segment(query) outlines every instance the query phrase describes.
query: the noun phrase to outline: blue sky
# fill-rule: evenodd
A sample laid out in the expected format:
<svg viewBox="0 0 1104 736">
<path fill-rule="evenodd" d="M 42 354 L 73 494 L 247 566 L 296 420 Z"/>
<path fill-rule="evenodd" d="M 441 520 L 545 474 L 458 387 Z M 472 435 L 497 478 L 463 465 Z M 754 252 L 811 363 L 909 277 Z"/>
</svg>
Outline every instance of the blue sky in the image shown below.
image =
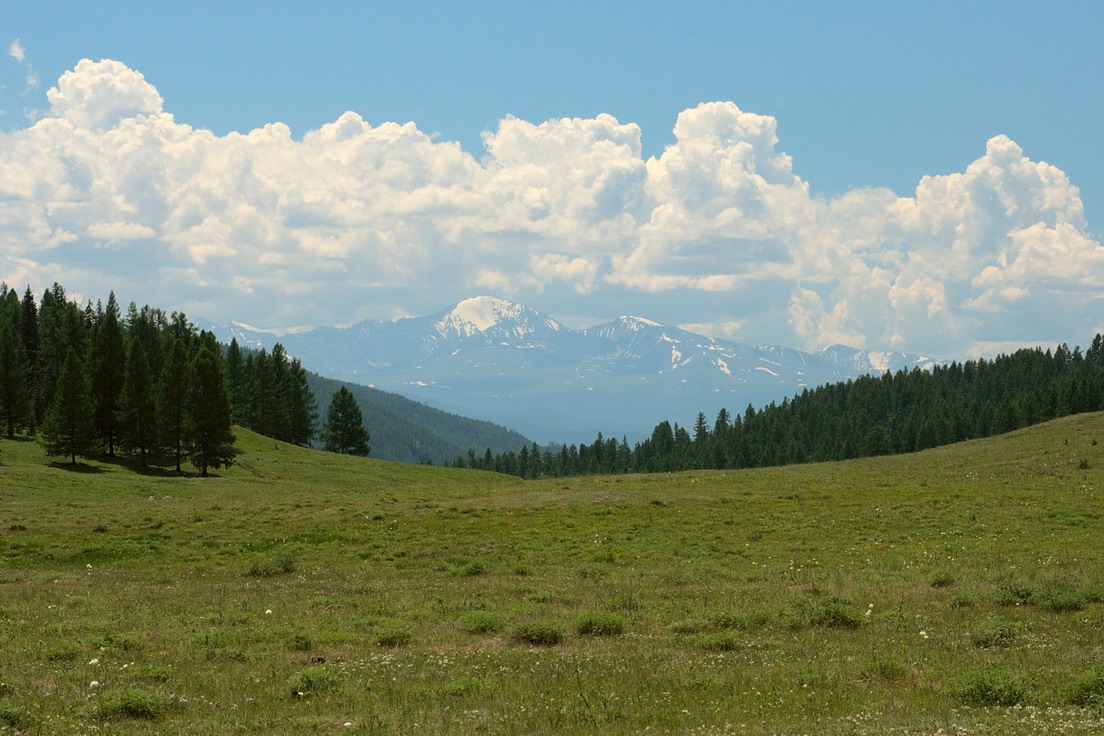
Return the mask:
<svg viewBox="0 0 1104 736">
<path fill-rule="evenodd" d="M 748 342 L 773 342 L 813 348 L 838 339 L 874 349 L 908 349 L 956 357 L 1029 343 L 1088 342 L 1101 325 L 1100 219 L 1104 216 L 1104 50 L 1104 3 L 868 3 L 524 3 L 16 2 L 0 7 L 0 43 L 8 52 L 0 64 L 0 164 L 30 169 L 33 145 L 70 152 L 53 163 L 64 167 L 86 153 L 96 177 L 112 182 L 114 200 L 52 181 L 2 193 L 26 206 L 6 217 L 22 223 L 0 253 L 5 280 L 41 289 L 56 277 L 93 297 L 108 287 L 139 302 L 169 297 L 197 316 L 277 328 L 430 312 L 478 292 L 518 299 L 576 326 L 630 312 Z M 51 101 L 46 94 L 84 58 L 121 62 L 108 75 L 87 67 L 70 91 L 121 98 L 134 91 L 141 114 L 168 113 L 174 125 L 213 133 L 202 146 L 212 184 L 183 169 L 164 119 L 155 127 L 162 142 L 125 165 L 179 169 L 155 202 L 109 171 L 111 136 L 79 149 L 43 121 L 65 118 L 66 93 Z M 265 156 L 281 191 L 299 187 L 293 173 L 308 160 L 293 144 L 348 112 L 357 113 L 364 146 L 341 161 L 364 176 L 318 212 L 317 181 L 299 192 L 311 211 L 230 191 L 243 172 L 213 171 L 230 147 L 252 160 Z M 289 127 L 281 148 L 227 139 L 272 123 Z M 431 173 L 398 183 L 378 165 L 384 150 Z M 410 121 L 426 139 L 397 154 L 382 126 Z M 771 119 L 776 140 L 756 140 L 752 159 L 741 158 L 731 142 L 758 129 Z M 398 197 L 358 221 L 333 203 Z M 680 113 L 694 110 L 684 127 L 683 149 L 660 165 Z M 970 178 L 944 182 L 921 203 L 915 190 L 924 176 Z M 81 215 L 57 216 L 57 197 L 84 202 Z M 1002 219 L 979 215 L 986 197 L 1005 201 Z M 479 197 L 503 220 L 485 228 Z M 622 146 L 618 157 L 594 154 L 609 139 Z M 761 177 L 770 167 L 776 178 L 733 181 L 733 170 Z M 564 117 L 593 123 L 587 125 L 539 127 Z M 726 102 L 748 117 L 697 106 Z M 179 209 L 203 191 L 203 212 Z M 127 72 L 138 73 L 156 94 L 147 96 Z M 893 220 L 856 228 L 876 211 Z M 372 145 L 383 146 L 366 170 L 363 157 Z M 448 142 L 457 141 L 470 160 L 455 159 Z M 1038 168 L 1044 162 L 1065 177 L 1064 183 Z M 506 221 L 515 208 L 529 207 L 521 221 Z M 500 142 L 496 152 L 486 148 L 485 131 Z M 588 185 L 594 202 L 574 199 Z"/>
</svg>

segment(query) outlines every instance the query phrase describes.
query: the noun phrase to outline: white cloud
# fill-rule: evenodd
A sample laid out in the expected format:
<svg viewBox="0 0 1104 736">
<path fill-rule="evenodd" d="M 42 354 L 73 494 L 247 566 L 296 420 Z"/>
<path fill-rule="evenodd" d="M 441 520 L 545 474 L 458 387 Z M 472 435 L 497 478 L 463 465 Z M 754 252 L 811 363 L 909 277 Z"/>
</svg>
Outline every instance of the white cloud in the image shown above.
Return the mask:
<svg viewBox="0 0 1104 736">
<path fill-rule="evenodd" d="M 21 63 L 25 62 L 25 50 L 21 43 L 20 39 L 16 38 L 9 45 L 8 53 L 10 57 Z"/>
<path fill-rule="evenodd" d="M 116 61 L 85 59 L 47 92 L 51 109 L 26 129 L 0 135 L 0 268 L 44 284 L 64 275 L 85 293 L 115 292 L 193 314 L 269 325 L 347 323 L 361 318 L 426 313 L 488 289 L 524 301 L 533 294 L 557 317 L 633 312 L 708 329 L 715 335 L 817 348 L 837 341 L 872 349 L 891 347 L 956 358 L 980 345 L 1032 341 L 1061 329 L 1091 331 L 1104 286 L 1104 248 L 1088 231 L 1078 190 L 1059 168 L 1029 159 L 1007 136 L 995 136 L 961 173 L 923 178 L 909 197 L 883 189 L 858 189 L 832 199 L 814 198 L 779 145 L 775 118 L 742 110 L 731 102 L 706 103 L 678 114 L 674 143 L 656 158 L 642 158 L 639 127 L 605 115 L 533 123 L 508 116 L 484 136 L 484 158 L 423 133 L 414 123 L 370 125 L 352 111 L 296 140 L 282 122 L 222 137 L 178 122 L 163 110 L 161 95 L 141 74 Z"/>
<path fill-rule="evenodd" d="M 125 222 L 106 222 L 100 221 L 89 224 L 85 234 L 90 238 L 109 241 L 142 239 L 155 237 L 156 233 L 152 228 L 141 224 Z"/>
<path fill-rule="evenodd" d="M 98 62 L 83 58 L 73 70 L 65 72 L 59 79 L 57 86 L 46 92 L 53 116 L 68 121 L 78 128 L 101 129 L 111 128 L 123 119 L 142 114 L 153 115 L 161 112 L 162 98 L 141 74 L 116 61 L 104 60 Z"/>
</svg>

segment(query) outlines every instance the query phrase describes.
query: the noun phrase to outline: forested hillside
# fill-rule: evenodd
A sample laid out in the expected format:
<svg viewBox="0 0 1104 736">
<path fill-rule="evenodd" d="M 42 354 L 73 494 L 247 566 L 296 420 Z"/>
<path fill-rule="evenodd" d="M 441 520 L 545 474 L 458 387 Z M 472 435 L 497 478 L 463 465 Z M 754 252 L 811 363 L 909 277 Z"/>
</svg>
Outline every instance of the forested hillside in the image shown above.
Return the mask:
<svg viewBox="0 0 1104 736">
<path fill-rule="evenodd" d="M 490 448 L 495 453 L 502 453 L 528 443 L 527 439 L 519 433 L 490 422 L 463 417 L 436 409 L 392 393 L 323 377 L 307 371 L 307 380 L 321 407 L 328 406 L 334 393 L 343 385 L 356 397 L 371 435 L 372 457 L 403 462 L 419 463 L 448 464 L 471 448 Z"/>
<path fill-rule="evenodd" d="M 37 299 L 29 288 L 23 296 L 0 284 L 0 433 L 10 438 L 21 432 L 39 437 L 53 455 L 75 462 L 78 456 L 134 457 L 141 464 L 168 465 L 180 472 L 181 462 L 190 459 L 201 472 L 230 463 L 234 453 L 231 423 L 292 444 L 320 446 L 317 433 L 333 394 L 343 384 L 355 395 L 371 437 L 372 456 L 402 462 L 446 464 L 473 446 L 501 452 L 528 442 L 522 435 L 494 424 L 453 415 L 389 393 L 311 375 L 278 344 L 270 351 L 241 350 L 236 343 L 220 346 L 211 332 L 198 330 L 184 314 L 132 303 L 124 314 L 112 293 L 105 304 L 79 304 L 57 283 Z M 196 363 L 201 347 L 208 354 Z"/>
<path fill-rule="evenodd" d="M 519 451 L 458 458 L 454 464 L 532 477 L 600 473 L 661 472 L 700 468 L 743 468 L 773 466 L 913 452 L 955 442 L 994 435 L 1067 415 L 1104 409 L 1104 337 L 1097 335 L 1086 353 L 1060 345 L 1055 350 L 1027 349 L 999 357 L 865 377 L 802 391 L 801 395 L 757 409 L 749 405 L 742 415 L 722 409 L 712 423 L 700 412 L 691 430 L 666 420 L 657 425 L 648 439 L 631 447 L 625 440 L 597 438 L 593 444 L 565 446 L 555 452 L 526 446 Z"/>
</svg>

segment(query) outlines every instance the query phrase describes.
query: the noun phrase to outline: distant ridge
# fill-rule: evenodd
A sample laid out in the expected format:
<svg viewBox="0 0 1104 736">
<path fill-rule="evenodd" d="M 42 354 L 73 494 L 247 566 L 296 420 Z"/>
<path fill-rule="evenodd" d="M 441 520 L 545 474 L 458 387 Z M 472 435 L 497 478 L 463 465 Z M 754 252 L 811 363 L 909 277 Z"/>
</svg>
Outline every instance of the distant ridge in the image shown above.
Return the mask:
<svg viewBox="0 0 1104 736">
<path fill-rule="evenodd" d="M 813 354 L 781 346 L 757 346 L 711 338 L 639 316 L 626 316 L 582 330 L 569 328 L 531 307 L 490 296 L 476 296 L 431 315 L 390 321 L 367 320 L 345 328 L 325 327 L 276 335 L 236 323 L 228 327 L 206 324 L 222 340 L 238 339 L 240 345 L 270 348 L 279 341 L 309 369 L 323 375 L 394 392 L 450 412 L 487 420 L 515 429 L 538 442 L 588 442 L 599 432 L 639 439 L 664 419 L 690 425 L 698 412 L 741 411 L 749 404 L 760 406 L 801 392 L 805 388 L 886 371 L 930 367 L 938 362 L 922 355 L 863 351 L 838 344 Z"/>
</svg>

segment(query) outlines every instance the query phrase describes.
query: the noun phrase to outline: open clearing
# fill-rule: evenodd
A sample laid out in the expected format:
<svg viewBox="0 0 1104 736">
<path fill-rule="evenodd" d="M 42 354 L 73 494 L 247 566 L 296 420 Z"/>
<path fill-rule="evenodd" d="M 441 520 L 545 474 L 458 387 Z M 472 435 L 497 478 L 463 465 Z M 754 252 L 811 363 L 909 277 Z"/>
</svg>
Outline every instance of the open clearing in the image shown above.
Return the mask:
<svg viewBox="0 0 1104 736">
<path fill-rule="evenodd" d="M 0 442 L 0 729 L 40 734 L 88 733 L 617 734 L 645 733 L 985 734 L 1104 732 L 1104 443 L 1104 415 L 1076 416 L 1003 436 L 905 456 L 775 469 L 524 481 L 486 473 L 356 459 L 287 446 L 238 429 L 240 462 L 216 478 L 178 478 L 90 460 L 76 469 L 49 464 L 33 441 Z"/>
</svg>

